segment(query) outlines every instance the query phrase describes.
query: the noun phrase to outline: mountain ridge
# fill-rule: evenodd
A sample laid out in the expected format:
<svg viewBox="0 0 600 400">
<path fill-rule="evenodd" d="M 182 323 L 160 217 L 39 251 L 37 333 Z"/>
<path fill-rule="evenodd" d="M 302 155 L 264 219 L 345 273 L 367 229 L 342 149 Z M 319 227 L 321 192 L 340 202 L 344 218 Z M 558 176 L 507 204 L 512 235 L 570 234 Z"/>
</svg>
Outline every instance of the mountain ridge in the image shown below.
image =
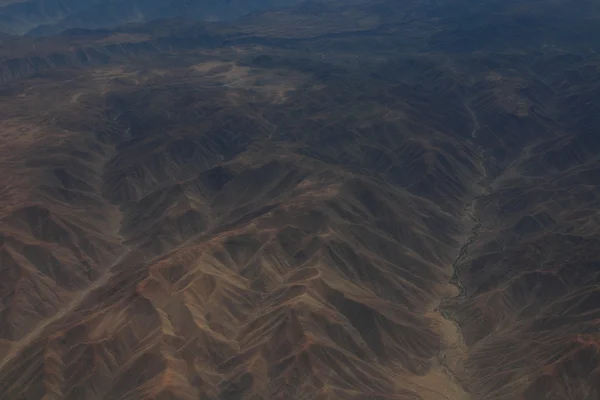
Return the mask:
<svg viewBox="0 0 600 400">
<path fill-rule="evenodd" d="M 598 145 L 594 104 L 598 92 L 600 60 L 594 51 L 592 7 L 571 14 L 581 25 L 556 24 L 547 15 L 566 6 L 566 2 L 489 2 L 473 10 L 465 1 L 411 2 L 318 3 L 256 13 L 229 23 L 200 23 L 165 20 L 98 31 L 74 30 L 49 38 L 5 37 L 1 51 L 3 71 L 0 190 L 0 399 L 287 399 L 554 399 L 597 399 L 597 264 Z M 488 31 L 477 21 L 456 25 L 474 13 L 484 13 Z"/>
</svg>

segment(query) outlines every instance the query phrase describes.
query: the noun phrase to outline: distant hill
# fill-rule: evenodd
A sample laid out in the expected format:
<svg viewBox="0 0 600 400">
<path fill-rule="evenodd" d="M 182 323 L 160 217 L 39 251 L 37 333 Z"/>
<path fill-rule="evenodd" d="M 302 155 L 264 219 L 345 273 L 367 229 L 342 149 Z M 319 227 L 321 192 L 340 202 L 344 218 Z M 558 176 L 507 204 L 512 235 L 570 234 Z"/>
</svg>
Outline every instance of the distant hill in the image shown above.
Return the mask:
<svg viewBox="0 0 600 400">
<path fill-rule="evenodd" d="M 30 1 L 14 2 L 0 6 L 0 32 L 13 34 L 52 35 L 67 29 L 80 28 L 92 29 L 103 28 L 111 28 L 124 24 L 134 22 L 144 22 L 164 18 L 182 17 L 204 21 L 217 21 L 234 19 L 252 12 L 274 8 L 284 7 L 298 2 L 298 0 L 226 0 L 222 1 L 214 0 L 28 0 Z"/>
</svg>

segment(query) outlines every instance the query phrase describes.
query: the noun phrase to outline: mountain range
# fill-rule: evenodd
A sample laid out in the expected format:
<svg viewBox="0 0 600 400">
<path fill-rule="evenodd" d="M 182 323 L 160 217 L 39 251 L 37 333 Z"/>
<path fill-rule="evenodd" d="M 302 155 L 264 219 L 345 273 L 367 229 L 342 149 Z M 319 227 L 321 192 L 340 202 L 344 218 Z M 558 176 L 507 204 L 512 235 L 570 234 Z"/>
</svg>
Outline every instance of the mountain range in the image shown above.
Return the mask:
<svg viewBox="0 0 600 400">
<path fill-rule="evenodd" d="M 250 1 L 238 0 L 78 0 L 30 0 L 0 3 L 0 32 L 12 34 L 47 35 L 55 34 L 68 29 L 83 28 L 87 29 L 112 28 L 128 23 L 139 23 L 158 19 L 182 17 L 206 21 L 219 21 L 235 19 L 249 13 L 272 8 L 282 7 L 296 3 L 296 0 L 254 0 Z"/>
<path fill-rule="evenodd" d="M 3 4 L 0 56 L 0 400 L 288 400 L 541 400 L 595 400 L 600 398 L 600 152 L 598 103 L 600 96 L 600 8 L 594 0 L 405 0 L 336 0 L 278 4 L 257 2 L 184 3 L 180 8 L 158 1 L 139 3 L 121 0 L 80 3 L 52 2 L 26 2 Z"/>
</svg>

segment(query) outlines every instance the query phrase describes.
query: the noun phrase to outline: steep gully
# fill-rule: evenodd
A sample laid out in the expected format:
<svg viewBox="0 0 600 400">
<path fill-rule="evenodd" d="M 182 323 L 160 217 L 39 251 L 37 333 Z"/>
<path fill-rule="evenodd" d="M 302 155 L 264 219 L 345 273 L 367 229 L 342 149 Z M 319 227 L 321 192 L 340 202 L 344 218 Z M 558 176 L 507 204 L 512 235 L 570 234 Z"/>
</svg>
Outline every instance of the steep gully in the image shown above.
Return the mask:
<svg viewBox="0 0 600 400">
<path fill-rule="evenodd" d="M 37 340 L 44 334 L 48 326 L 58 321 L 77 309 L 87 298 L 90 294 L 107 284 L 113 276 L 113 269 L 128 256 L 130 255 L 130 251 L 126 251 L 106 269 L 104 273 L 89 286 L 85 289 L 75 294 L 69 303 L 57 312 L 48 318 L 42 321 L 26 336 L 18 341 L 13 343 L 10 352 L 4 356 L 4 359 L 0 360 L 0 371 L 9 364 L 12 359 Z"/>
<path fill-rule="evenodd" d="M 455 287 L 459 291 L 456 295 L 442 299 L 436 311 L 440 313 L 442 317 L 451 322 L 454 326 L 456 330 L 453 334 L 453 344 L 442 350 L 438 356 L 438 362 L 446 374 L 458 385 L 462 387 L 461 380 L 458 375 L 455 365 L 464 360 L 448 360 L 452 357 L 452 353 L 460 358 L 466 354 L 466 348 L 459 324 L 446 309 L 447 305 L 451 301 L 465 296 L 465 289 L 461 280 L 460 273 L 460 268 L 462 263 L 469 258 L 471 246 L 476 242 L 483 227 L 483 222 L 476 216 L 476 206 L 478 201 L 492 193 L 492 183 L 489 177 L 485 164 L 486 161 L 485 150 L 482 146 L 477 144 L 477 135 L 481 128 L 477 115 L 469 104 L 465 102 L 465 106 L 471 118 L 473 127 L 469 143 L 477 148 L 478 152 L 478 160 L 479 168 L 482 173 L 481 177 L 475 184 L 483 189 L 481 193 L 470 200 L 464 207 L 463 212 L 470 219 L 473 224 L 469 235 L 466 240 L 462 245 L 457 256 L 452 264 L 453 271 L 453 275 L 449 283 Z M 467 392 L 463 387 L 465 398 L 469 397 Z"/>
<path fill-rule="evenodd" d="M 79 308 L 95 291 L 100 289 L 109 283 L 110 279 L 114 276 L 114 269 L 131 255 L 134 249 L 128 248 L 125 246 L 120 253 L 103 271 L 100 276 L 87 287 L 77 292 L 72 293 L 73 297 L 61 308 L 55 311 L 56 313 L 41 321 L 24 337 L 19 340 L 12 343 L 10 350 L 0 358 L 0 371 L 7 367 L 13 359 L 29 346 L 44 336 L 47 332 L 48 328 Z M 123 215 L 119 215 L 119 221 L 116 225 L 115 236 L 119 237 L 121 236 L 117 233 L 121 231 Z M 101 170 L 105 169 L 103 164 Z"/>
<path fill-rule="evenodd" d="M 482 223 L 475 214 L 475 208 L 478 200 L 491 194 L 492 189 L 485 164 L 485 151 L 481 146 L 476 143 L 477 134 L 481 128 L 476 114 L 468 104 L 464 104 L 471 117 L 473 124 L 473 129 L 471 133 L 472 138 L 471 143 L 477 147 L 478 151 L 478 161 L 482 176 L 475 185 L 483 187 L 483 192 L 477 196 L 471 199 L 471 201 L 465 205 L 464 210 L 465 215 L 474 223 L 470 236 L 461 248 L 457 257 L 452 265 L 454 273 L 451 282 L 459 289 L 459 293 L 458 297 L 464 296 L 464 288 L 461 282 L 459 268 L 461 263 L 468 258 L 471 245 L 477 240 L 480 231 L 483 227 Z"/>
</svg>

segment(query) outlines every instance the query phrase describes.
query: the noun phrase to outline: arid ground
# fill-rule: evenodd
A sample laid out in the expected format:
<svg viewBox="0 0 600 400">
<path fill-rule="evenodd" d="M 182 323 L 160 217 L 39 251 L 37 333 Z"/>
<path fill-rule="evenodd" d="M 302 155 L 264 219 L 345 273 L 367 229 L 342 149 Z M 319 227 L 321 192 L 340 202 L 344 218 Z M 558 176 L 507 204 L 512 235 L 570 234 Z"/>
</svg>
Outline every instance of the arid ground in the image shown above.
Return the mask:
<svg viewBox="0 0 600 400">
<path fill-rule="evenodd" d="M 0 36 L 0 400 L 598 400 L 600 390 L 600 5 L 588 0 L 405 0 L 335 0 L 305 2 L 222 22 L 167 19 L 100 30 L 73 29 L 54 36 Z"/>
</svg>

